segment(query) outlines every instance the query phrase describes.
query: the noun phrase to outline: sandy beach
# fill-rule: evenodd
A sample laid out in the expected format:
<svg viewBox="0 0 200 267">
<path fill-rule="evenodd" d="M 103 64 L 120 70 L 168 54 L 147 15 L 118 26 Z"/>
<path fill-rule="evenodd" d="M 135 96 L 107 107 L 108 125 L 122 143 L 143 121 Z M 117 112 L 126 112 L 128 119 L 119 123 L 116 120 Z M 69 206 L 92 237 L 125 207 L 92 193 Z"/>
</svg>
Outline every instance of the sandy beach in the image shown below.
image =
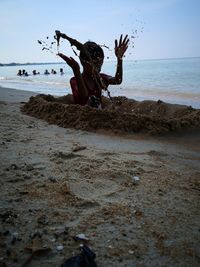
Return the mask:
<svg viewBox="0 0 200 267">
<path fill-rule="evenodd" d="M 54 124 L 55 117 L 39 116 L 36 107 L 41 99 L 33 98 L 34 103 L 26 109 L 33 115 L 28 115 L 21 111 L 24 106 L 35 93 L 10 89 L 0 88 L 0 150 L 1 199 L 0 212 L 1 226 L 0 230 L 1 238 L 0 266 L 9 266 L 50 267 L 60 266 L 67 258 L 80 254 L 80 244 L 87 244 L 96 254 L 95 261 L 98 267 L 161 266 L 200 266 L 200 133 L 199 129 L 183 129 L 179 127 L 182 131 L 168 133 L 167 128 L 187 125 L 192 122 L 191 113 L 195 116 L 198 125 L 198 112 L 188 107 L 181 110 L 183 122 L 169 125 L 159 119 L 159 136 L 149 135 L 150 127 L 146 124 L 145 131 L 137 131 L 136 123 L 132 127 L 133 131 L 130 135 L 120 131 L 117 123 L 114 132 L 103 133 L 101 128 L 99 132 L 86 131 L 90 125 L 81 123 L 81 129 L 74 127 L 68 120 L 69 129 L 61 115 L 60 120 L 60 127 Z M 75 236 L 83 233 L 89 240 L 75 240 Z M 49 112 L 54 104 L 45 104 Z M 70 110 L 76 114 L 75 109 Z"/>
</svg>

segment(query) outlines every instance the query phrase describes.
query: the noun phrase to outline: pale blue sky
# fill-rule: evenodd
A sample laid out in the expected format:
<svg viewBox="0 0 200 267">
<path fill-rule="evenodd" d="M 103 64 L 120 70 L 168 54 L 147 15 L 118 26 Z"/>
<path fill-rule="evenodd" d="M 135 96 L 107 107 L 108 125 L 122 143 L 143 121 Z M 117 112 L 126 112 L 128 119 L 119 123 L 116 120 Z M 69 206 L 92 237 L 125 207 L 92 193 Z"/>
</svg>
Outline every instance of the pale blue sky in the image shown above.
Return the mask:
<svg viewBox="0 0 200 267">
<path fill-rule="evenodd" d="M 90 40 L 114 48 L 114 39 L 119 37 L 121 33 L 131 36 L 133 31 L 137 30 L 137 38 L 135 38 L 135 46 L 133 49 L 131 41 L 128 51 L 126 55 L 126 59 L 145 59 L 160 58 L 191 57 L 200 56 L 200 0 L 96 0 L 57 0 L 0 0 L 0 23 L 1 27 L 0 34 L 1 45 L 0 54 L 0 63 L 17 62 L 55 62 L 60 61 L 56 55 L 46 51 L 42 51 L 40 46 L 37 42 L 38 39 L 43 40 L 48 36 L 53 38 L 54 32 L 57 29 L 82 42 Z M 68 43 L 61 43 L 61 51 L 69 55 L 74 55 Z M 109 52 L 105 49 L 106 58 L 114 59 L 114 51 Z"/>
</svg>

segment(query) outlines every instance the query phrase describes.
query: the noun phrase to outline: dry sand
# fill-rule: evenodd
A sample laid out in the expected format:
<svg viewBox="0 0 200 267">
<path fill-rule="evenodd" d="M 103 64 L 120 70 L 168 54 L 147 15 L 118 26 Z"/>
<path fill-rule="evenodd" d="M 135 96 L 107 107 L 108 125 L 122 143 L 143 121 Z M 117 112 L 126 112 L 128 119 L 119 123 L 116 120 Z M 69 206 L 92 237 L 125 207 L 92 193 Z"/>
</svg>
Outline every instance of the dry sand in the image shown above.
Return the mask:
<svg viewBox="0 0 200 267">
<path fill-rule="evenodd" d="M 0 164 L 1 186 L 0 229 L 1 239 L 0 266 L 11 266 L 50 267 L 60 266 L 66 258 L 79 253 L 79 246 L 80 242 L 73 239 L 74 235 L 84 233 L 90 240 L 86 242 L 96 254 L 96 262 L 98 267 L 153 266 L 200 266 L 200 258 L 200 136 L 197 130 L 193 132 L 189 131 L 163 137 L 150 137 L 139 134 L 121 135 L 93 133 L 80 130 L 59 127 L 42 120 L 23 114 L 20 109 L 33 93 L 0 88 L 0 143 L 1 153 Z M 64 246 L 61 251 L 56 250 L 59 245 Z M 139 181 L 134 180 L 135 176 L 139 177 Z"/>
<path fill-rule="evenodd" d="M 180 105 L 165 103 L 160 100 L 156 101 L 145 101 L 139 102 L 134 100 L 130 100 L 125 97 L 115 97 L 112 102 L 107 98 L 103 97 L 103 109 L 101 110 L 92 108 L 87 106 L 71 105 L 67 104 L 71 101 L 71 95 L 56 98 L 51 95 L 38 95 L 30 98 L 27 104 L 22 107 L 22 111 L 32 116 L 44 119 L 49 122 L 67 128 L 72 127 L 78 129 L 91 131 L 102 130 L 118 133 L 126 133 L 131 134 L 137 132 L 147 133 L 155 135 L 181 131 L 188 129 L 196 128 L 200 129 L 200 110 L 191 107 Z"/>
</svg>

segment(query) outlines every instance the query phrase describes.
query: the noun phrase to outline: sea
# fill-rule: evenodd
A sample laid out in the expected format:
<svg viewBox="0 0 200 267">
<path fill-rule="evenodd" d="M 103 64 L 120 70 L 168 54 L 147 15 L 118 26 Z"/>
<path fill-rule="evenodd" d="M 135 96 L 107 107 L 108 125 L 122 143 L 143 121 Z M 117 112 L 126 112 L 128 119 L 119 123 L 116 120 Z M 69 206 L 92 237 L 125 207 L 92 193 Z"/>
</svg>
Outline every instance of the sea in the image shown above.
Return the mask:
<svg viewBox="0 0 200 267">
<path fill-rule="evenodd" d="M 196 58 L 183 58 L 147 60 L 124 60 L 123 65 L 123 81 L 121 85 L 113 85 L 108 88 L 110 92 L 111 96 L 125 96 L 129 98 L 141 101 L 144 100 L 161 100 L 170 103 L 182 104 L 194 107 L 195 108 L 200 108 L 200 57 Z M 12 88 L 20 90 L 32 91 L 41 94 L 49 94 L 57 96 L 62 96 L 71 93 L 70 82 L 69 84 L 70 79 L 73 75 L 72 70 L 64 63 L 55 64 L 35 65 L 5 66 L 0 67 L 0 86 L 6 88 Z M 101 72 L 114 76 L 116 69 L 116 62 L 112 61 L 104 62 Z M 26 76 L 17 76 L 17 74 L 19 69 L 24 69 L 30 75 Z M 41 74 L 36 75 L 32 75 L 33 69 Z M 45 70 L 50 71 L 49 75 L 44 74 Z M 56 70 L 56 74 L 51 74 L 52 69 Z M 63 68 L 64 74 L 60 74 L 60 69 Z M 107 94 L 105 91 L 104 93 L 105 97 Z"/>
</svg>

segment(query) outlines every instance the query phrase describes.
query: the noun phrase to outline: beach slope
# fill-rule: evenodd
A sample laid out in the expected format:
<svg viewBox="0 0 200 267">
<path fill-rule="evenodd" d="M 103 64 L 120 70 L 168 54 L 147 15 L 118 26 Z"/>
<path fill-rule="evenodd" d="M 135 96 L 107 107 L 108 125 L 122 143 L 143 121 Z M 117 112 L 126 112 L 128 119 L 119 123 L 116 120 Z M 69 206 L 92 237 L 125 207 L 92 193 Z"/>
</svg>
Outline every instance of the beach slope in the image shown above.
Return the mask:
<svg viewBox="0 0 200 267">
<path fill-rule="evenodd" d="M 0 225 L 1 242 L 0 262 L 2 266 L 33 266 L 48 267 L 60 266 L 67 258 L 79 253 L 79 244 L 84 241 L 77 241 L 72 237 L 83 232 L 89 240 L 85 241 L 96 254 L 96 262 L 98 267 L 151 266 L 199 266 L 200 256 L 200 231 L 199 227 L 200 215 L 200 136 L 198 132 L 190 132 L 162 137 L 151 137 L 133 134 L 131 136 L 95 133 L 74 129 L 64 128 L 51 124 L 44 120 L 29 116 L 19 111 L 34 93 L 0 88 L 0 164 L 1 188 Z"/>
</svg>

